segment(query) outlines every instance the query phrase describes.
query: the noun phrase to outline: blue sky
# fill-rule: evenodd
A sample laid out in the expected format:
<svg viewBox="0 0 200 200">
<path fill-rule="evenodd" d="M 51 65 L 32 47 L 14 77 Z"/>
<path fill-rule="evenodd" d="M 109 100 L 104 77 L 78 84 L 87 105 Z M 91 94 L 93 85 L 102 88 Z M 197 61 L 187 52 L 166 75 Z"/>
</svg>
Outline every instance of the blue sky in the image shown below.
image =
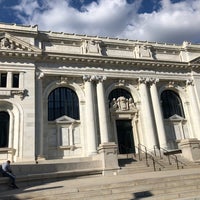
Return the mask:
<svg viewBox="0 0 200 200">
<path fill-rule="evenodd" d="M 184 41 L 188 41 L 194 43 L 200 43 L 200 0 L 0 0 L 0 22 L 7 23 L 12 23 L 28 25 L 38 25 L 40 31 L 51 31 L 72 33 L 103 36 L 123 38 L 135 40 L 151 41 L 171 43 L 181 43 Z"/>
</svg>

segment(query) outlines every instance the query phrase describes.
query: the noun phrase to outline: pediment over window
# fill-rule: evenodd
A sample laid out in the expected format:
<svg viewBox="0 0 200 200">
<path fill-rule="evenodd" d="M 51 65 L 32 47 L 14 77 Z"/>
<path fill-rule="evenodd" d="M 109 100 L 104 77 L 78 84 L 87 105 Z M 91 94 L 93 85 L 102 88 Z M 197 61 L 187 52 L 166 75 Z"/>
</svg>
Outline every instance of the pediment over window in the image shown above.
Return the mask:
<svg viewBox="0 0 200 200">
<path fill-rule="evenodd" d="M 172 116 L 169 118 L 169 120 L 174 121 L 181 121 L 186 120 L 184 118 L 176 114 Z"/>
<path fill-rule="evenodd" d="M 42 50 L 35 46 L 31 45 L 31 44 L 20 39 L 8 33 L 4 33 L 0 35 L 0 52 L 1 50 L 6 51 L 4 50 L 9 51 L 7 50 L 12 51 L 21 51 L 30 52 L 41 53 L 42 51 Z"/>
<path fill-rule="evenodd" d="M 76 123 L 77 121 L 76 120 L 65 115 L 63 116 L 62 116 L 58 118 L 54 121 L 56 121 L 56 123 L 61 124 L 63 123 L 68 124 Z"/>
</svg>

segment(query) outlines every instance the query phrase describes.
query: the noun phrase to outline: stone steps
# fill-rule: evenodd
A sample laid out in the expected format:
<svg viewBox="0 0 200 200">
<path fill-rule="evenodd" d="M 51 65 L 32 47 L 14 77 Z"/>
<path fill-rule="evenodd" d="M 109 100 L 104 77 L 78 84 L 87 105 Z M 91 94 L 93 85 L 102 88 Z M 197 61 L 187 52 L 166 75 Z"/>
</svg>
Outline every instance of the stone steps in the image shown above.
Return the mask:
<svg viewBox="0 0 200 200">
<path fill-rule="evenodd" d="M 121 167 L 116 176 L 101 176 L 102 168 L 90 169 L 78 169 L 63 171 L 52 171 L 48 173 L 31 174 L 18 177 L 18 181 L 20 188 L 27 188 L 16 194 L 11 196 L 17 199 L 36 199 L 40 200 L 45 199 L 51 200 L 52 199 L 66 199 L 74 200 L 78 199 L 107 200 L 147 199 L 171 200 L 180 199 L 185 200 L 193 199 L 196 197 L 200 197 L 200 165 L 187 162 L 187 168 L 177 170 L 174 166 L 165 167 L 165 170 L 154 172 L 153 166 L 147 167 L 145 160 L 139 161 L 133 158 L 126 159 L 124 156 L 120 156 L 119 163 Z M 9 193 L 3 193 L 4 188 L 1 186 L 5 185 L 5 181 L 1 183 L 1 177 L 0 180 L 0 199 L 12 199 Z M 51 185 L 51 184 L 55 185 L 49 189 L 44 190 L 40 188 L 45 188 L 45 185 Z M 56 165 L 61 165 L 59 169 L 63 168 L 66 163 L 61 163 L 55 162 Z M 83 160 L 83 166 L 87 166 L 87 160 Z M 49 165 L 51 163 L 43 163 L 43 166 Z M 163 158 L 163 163 L 166 161 Z M 64 179 L 65 181 L 61 183 Z"/>
<path fill-rule="evenodd" d="M 52 191 L 48 190 L 46 192 L 38 190 L 37 194 L 34 194 L 34 192 L 21 194 L 16 195 L 16 198 L 21 199 L 60 199 L 58 200 L 67 199 L 74 200 L 78 199 L 85 200 L 83 199 L 102 200 L 111 200 L 143 199 L 147 199 L 172 200 L 183 198 L 194 198 L 200 196 L 200 173 L 189 174 L 183 173 L 182 175 L 180 171 L 185 172 L 184 170 L 177 170 L 177 173 L 174 173 L 174 175 L 167 176 L 167 173 L 163 172 L 154 172 L 150 178 L 148 173 L 143 173 L 143 178 L 137 179 L 133 177 L 133 179 L 126 180 L 126 176 L 121 175 L 110 177 L 105 178 L 105 181 L 108 180 L 108 183 L 105 182 L 100 184 L 96 178 L 93 184 L 87 185 L 87 181 L 91 181 L 93 178 L 85 179 L 85 185 L 81 185 L 72 187 L 66 187 L 66 189 L 58 188 Z M 120 180 L 109 183 L 109 178 L 114 179 L 117 177 L 121 179 Z M 2 199 L 7 199 L 3 197 Z M 162 174 L 165 173 L 165 176 Z"/>
</svg>

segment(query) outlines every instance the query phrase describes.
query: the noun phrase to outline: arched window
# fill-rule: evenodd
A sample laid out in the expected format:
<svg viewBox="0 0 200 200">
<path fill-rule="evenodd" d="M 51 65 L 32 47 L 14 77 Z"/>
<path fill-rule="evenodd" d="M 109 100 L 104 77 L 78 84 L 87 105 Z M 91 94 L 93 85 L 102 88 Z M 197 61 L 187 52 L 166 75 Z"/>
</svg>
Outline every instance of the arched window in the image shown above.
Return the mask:
<svg viewBox="0 0 200 200">
<path fill-rule="evenodd" d="M 72 89 L 64 87 L 61 87 L 57 88 L 50 93 L 48 99 L 48 120 L 51 121 L 52 121 L 64 115 L 68 116 L 74 119 L 79 119 L 79 104 L 78 97 L 74 91 Z"/>
<path fill-rule="evenodd" d="M 0 148 L 3 147 L 8 147 L 9 131 L 9 122 L 10 118 L 8 113 L 3 111 L 1 111 L 0 114 Z"/>
<path fill-rule="evenodd" d="M 164 118 L 168 118 L 174 115 L 175 114 L 176 114 L 182 117 L 185 117 L 181 100 L 178 94 L 171 90 L 167 90 L 163 91 L 161 95 L 162 107 Z"/>
<path fill-rule="evenodd" d="M 117 89 L 112 90 L 110 94 L 109 95 L 108 100 L 109 98 L 109 102 L 110 102 L 114 99 L 113 98 L 117 99 L 118 97 L 122 97 L 121 96 L 126 98 L 127 99 L 132 98 L 132 95 L 126 90 L 121 88 L 117 88 Z"/>
</svg>

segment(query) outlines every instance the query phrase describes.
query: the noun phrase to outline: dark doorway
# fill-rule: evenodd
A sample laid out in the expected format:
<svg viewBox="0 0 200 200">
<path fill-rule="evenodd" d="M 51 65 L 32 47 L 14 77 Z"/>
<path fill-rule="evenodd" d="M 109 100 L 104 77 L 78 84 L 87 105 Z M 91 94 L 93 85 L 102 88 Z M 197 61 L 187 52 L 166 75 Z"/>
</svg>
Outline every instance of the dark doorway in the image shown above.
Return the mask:
<svg viewBox="0 0 200 200">
<path fill-rule="evenodd" d="M 9 114 L 6 112 L 2 111 L 1 113 L 0 111 L 0 148 L 3 147 L 8 147 L 8 143 L 9 129 Z"/>
<path fill-rule="evenodd" d="M 134 141 L 132 127 L 131 120 L 117 120 L 116 122 L 117 130 L 118 144 L 119 152 L 120 154 L 135 153 Z"/>
</svg>

